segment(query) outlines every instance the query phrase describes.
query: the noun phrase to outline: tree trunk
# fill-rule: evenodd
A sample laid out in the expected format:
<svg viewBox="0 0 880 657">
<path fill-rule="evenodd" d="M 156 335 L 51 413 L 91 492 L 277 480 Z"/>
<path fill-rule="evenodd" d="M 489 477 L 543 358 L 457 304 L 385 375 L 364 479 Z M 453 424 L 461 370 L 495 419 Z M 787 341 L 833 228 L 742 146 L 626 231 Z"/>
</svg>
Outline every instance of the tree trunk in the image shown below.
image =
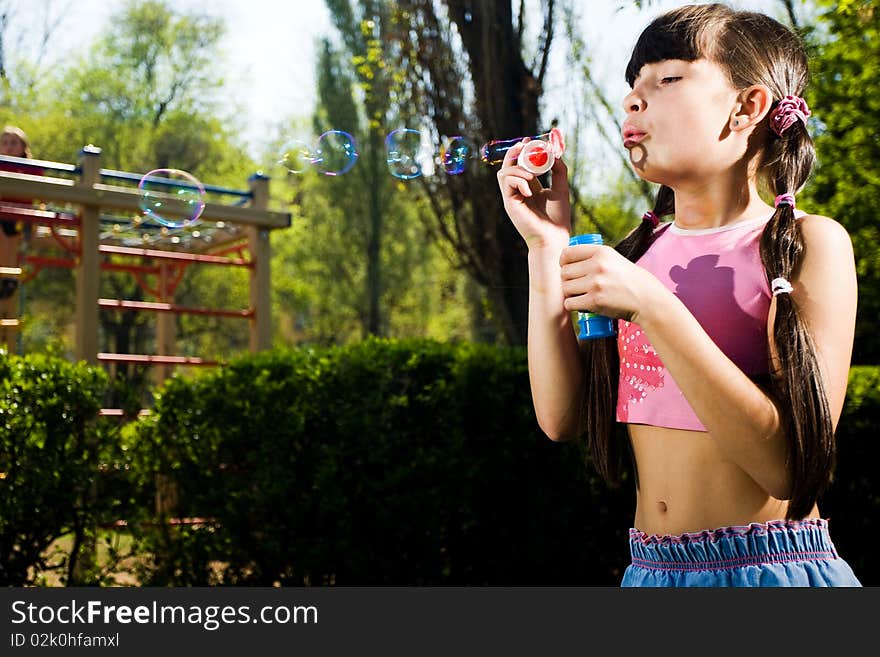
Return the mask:
<svg viewBox="0 0 880 657">
<path fill-rule="evenodd" d="M 501 139 L 533 135 L 539 132 L 538 102 L 541 92 L 539 83 L 522 59 L 519 36 L 514 30 L 511 2 L 471 2 L 467 0 L 446 0 L 450 15 L 456 24 L 469 58 L 469 65 L 475 89 L 475 111 L 480 122 L 483 135 L 488 139 Z M 473 243 L 484 258 L 485 285 L 509 344 L 524 345 L 527 337 L 528 290 L 527 247 L 506 215 L 493 171 L 481 170 L 479 183 L 473 187 L 474 219 Z"/>
</svg>

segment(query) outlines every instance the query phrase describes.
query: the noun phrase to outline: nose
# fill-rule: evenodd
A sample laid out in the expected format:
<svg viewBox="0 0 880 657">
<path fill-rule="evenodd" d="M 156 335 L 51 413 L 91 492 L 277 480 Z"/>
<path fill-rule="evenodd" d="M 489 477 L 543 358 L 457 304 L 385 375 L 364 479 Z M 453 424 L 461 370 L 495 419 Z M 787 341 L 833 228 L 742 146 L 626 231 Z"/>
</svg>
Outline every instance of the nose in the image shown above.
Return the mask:
<svg viewBox="0 0 880 657">
<path fill-rule="evenodd" d="M 643 98 L 633 90 L 624 97 L 622 105 L 627 114 L 631 113 L 644 111 L 646 104 Z"/>
</svg>

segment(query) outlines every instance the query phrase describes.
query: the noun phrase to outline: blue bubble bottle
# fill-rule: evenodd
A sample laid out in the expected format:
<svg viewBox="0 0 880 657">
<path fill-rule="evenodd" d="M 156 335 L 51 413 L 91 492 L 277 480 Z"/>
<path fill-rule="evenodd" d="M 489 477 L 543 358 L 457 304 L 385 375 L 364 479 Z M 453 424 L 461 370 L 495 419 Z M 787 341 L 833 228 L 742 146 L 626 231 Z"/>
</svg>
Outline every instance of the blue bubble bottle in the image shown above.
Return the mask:
<svg viewBox="0 0 880 657">
<path fill-rule="evenodd" d="M 605 316 L 590 312 L 578 312 L 577 323 L 580 327 L 580 331 L 577 337 L 581 340 L 611 337 L 616 336 L 615 320 Z M 603 244 L 603 239 L 601 234 L 594 233 L 592 234 L 584 234 L 572 236 L 569 241 L 569 246 L 589 244 Z"/>
</svg>

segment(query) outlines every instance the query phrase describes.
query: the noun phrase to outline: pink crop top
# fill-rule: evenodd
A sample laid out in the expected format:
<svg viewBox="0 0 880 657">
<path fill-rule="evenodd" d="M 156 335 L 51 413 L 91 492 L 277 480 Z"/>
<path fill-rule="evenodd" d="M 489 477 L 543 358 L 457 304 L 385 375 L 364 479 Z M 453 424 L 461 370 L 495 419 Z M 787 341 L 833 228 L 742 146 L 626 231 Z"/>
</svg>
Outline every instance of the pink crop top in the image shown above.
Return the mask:
<svg viewBox="0 0 880 657">
<path fill-rule="evenodd" d="M 763 375 L 768 373 L 768 348 L 767 325 L 771 294 L 759 253 L 760 237 L 769 215 L 718 228 L 687 230 L 670 223 L 657 228 L 655 241 L 636 263 L 653 274 L 681 300 L 720 349 L 748 376 Z M 638 324 L 619 320 L 617 342 L 620 359 L 620 371 L 616 415 L 617 421 L 696 431 L 706 430 L 659 358 Z"/>
</svg>

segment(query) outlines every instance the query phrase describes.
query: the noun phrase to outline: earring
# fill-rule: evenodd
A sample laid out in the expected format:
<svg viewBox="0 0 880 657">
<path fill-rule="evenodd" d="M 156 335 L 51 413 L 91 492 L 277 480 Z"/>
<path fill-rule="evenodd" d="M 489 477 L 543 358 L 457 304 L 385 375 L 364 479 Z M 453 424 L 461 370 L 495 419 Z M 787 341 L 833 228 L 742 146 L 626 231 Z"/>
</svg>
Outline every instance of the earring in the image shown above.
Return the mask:
<svg viewBox="0 0 880 657">
<path fill-rule="evenodd" d="M 739 121 L 737 120 L 735 120 L 733 124 L 734 126 L 735 127 L 739 125 Z"/>
</svg>

